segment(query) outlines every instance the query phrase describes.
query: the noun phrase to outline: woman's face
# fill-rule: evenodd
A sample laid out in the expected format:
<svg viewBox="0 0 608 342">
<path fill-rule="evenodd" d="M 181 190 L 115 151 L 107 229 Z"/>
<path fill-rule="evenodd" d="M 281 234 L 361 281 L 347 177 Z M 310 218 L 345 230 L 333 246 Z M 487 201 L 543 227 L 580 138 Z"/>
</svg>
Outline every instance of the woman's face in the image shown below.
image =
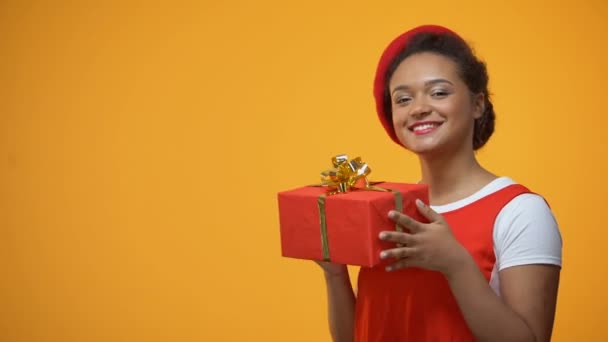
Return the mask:
<svg viewBox="0 0 608 342">
<path fill-rule="evenodd" d="M 424 52 L 410 56 L 401 63 L 394 73 L 389 85 L 392 107 L 394 129 L 398 138 L 406 148 L 418 154 L 428 154 L 440 152 L 453 152 L 465 146 L 472 148 L 472 139 L 474 120 L 482 115 L 484 102 L 483 95 L 472 96 L 468 88 L 457 72 L 457 66 L 451 59 L 435 53 Z"/>
</svg>

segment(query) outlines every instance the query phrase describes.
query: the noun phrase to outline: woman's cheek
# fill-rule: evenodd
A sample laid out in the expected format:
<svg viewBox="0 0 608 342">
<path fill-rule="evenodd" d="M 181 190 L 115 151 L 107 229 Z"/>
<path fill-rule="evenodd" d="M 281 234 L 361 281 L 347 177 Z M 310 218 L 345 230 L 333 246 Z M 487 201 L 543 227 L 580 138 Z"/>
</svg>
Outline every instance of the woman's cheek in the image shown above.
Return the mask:
<svg viewBox="0 0 608 342">
<path fill-rule="evenodd" d="M 396 114 L 395 112 L 394 119 L 393 128 L 397 134 L 401 134 L 403 130 L 405 127 L 405 122 L 406 120 L 405 115 L 399 115 L 398 111 Z"/>
<path fill-rule="evenodd" d="M 393 128 L 395 132 L 397 137 L 402 144 L 407 145 L 406 139 L 407 137 L 405 124 L 404 120 L 400 120 L 398 119 L 394 121 L 394 123 Z"/>
</svg>

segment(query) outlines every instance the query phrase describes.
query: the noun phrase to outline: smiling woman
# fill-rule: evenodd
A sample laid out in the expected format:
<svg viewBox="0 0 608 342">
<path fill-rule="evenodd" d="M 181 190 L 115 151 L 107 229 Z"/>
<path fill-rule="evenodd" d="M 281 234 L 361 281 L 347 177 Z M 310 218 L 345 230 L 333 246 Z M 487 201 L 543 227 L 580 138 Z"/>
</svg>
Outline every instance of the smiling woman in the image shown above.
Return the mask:
<svg viewBox="0 0 608 342">
<path fill-rule="evenodd" d="M 471 142 L 473 138 L 474 122 L 481 118 L 485 105 L 484 94 L 471 95 L 466 84 L 459 78 L 457 65 L 448 58 L 441 55 L 426 52 L 414 55 L 403 61 L 395 71 L 391 78 L 391 94 L 394 110 L 389 106 L 389 113 L 392 112 L 392 119 L 395 133 L 400 142 L 410 150 L 419 154 L 449 150 L 455 153 L 464 148 L 470 149 Z M 414 83 L 409 86 L 408 82 Z"/>
<path fill-rule="evenodd" d="M 505 176 L 498 176 L 483 167 L 476 159 L 475 151 L 483 147 L 493 133 L 495 114 L 488 90 L 488 75 L 485 67 L 462 38 L 447 28 L 436 26 L 422 26 L 402 34 L 390 44 L 382 56 L 376 75 L 375 92 L 378 116 L 390 137 L 397 143 L 418 156 L 422 173 L 421 182 L 429 186 L 430 205 L 418 202 L 418 209 L 429 222 L 419 222 L 397 212 L 388 213 L 389 217 L 404 228 L 404 232 L 382 232 L 378 238 L 395 243 L 394 248 L 382 251 L 380 257 L 391 262 L 387 267 L 362 268 L 359 273 L 358 294 L 354 294 L 344 265 L 322 263 L 328 291 L 330 328 L 335 341 L 549 341 L 552 334 L 562 256 L 562 241 L 557 222 L 544 198 Z"/>
<path fill-rule="evenodd" d="M 454 34 L 439 36 L 430 32 L 423 31 L 413 36 L 407 46 L 393 59 L 383 75 L 382 117 L 383 123 L 393 122 L 396 126 L 387 132 L 399 143 L 395 134 L 402 132 L 397 126 L 405 108 L 412 100 L 411 92 L 418 86 L 418 94 L 426 95 L 431 100 L 441 100 L 446 99 L 449 101 L 435 101 L 433 105 L 452 106 L 441 111 L 446 112 L 462 109 L 472 123 L 464 121 L 467 133 L 472 126 L 471 136 L 474 150 L 483 147 L 493 133 L 495 116 L 488 89 L 489 77 L 484 63 L 478 60 L 469 46 L 458 36 Z M 425 114 L 429 104 L 418 100 L 416 109 L 408 109 L 419 116 Z M 403 82 L 413 81 L 421 79 L 424 85 L 411 85 Z M 396 106 L 393 113 L 393 101 Z M 455 103 L 459 100 L 466 103 Z"/>
</svg>

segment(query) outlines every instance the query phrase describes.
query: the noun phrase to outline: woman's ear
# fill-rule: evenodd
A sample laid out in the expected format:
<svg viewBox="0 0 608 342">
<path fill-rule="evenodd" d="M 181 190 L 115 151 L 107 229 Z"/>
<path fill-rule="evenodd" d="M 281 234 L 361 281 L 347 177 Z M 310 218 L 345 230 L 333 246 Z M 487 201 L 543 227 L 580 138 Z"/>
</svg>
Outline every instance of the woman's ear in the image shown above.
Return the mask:
<svg viewBox="0 0 608 342">
<path fill-rule="evenodd" d="M 483 92 L 478 94 L 474 95 L 473 99 L 473 103 L 474 113 L 473 112 L 474 119 L 478 119 L 482 117 L 485 111 L 486 107 L 486 97 L 484 93 Z"/>
</svg>

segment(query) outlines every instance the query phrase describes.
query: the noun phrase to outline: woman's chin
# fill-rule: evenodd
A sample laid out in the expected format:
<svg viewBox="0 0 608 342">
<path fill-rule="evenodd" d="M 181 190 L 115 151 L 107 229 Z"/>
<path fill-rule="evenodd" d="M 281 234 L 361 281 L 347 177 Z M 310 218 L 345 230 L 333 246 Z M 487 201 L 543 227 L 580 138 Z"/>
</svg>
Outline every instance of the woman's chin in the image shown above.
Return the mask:
<svg viewBox="0 0 608 342">
<path fill-rule="evenodd" d="M 425 156 L 429 156 L 434 155 L 438 153 L 437 149 L 433 148 L 412 148 L 408 150 L 421 157 Z"/>
<path fill-rule="evenodd" d="M 440 144 L 436 141 L 430 141 L 420 142 L 422 141 L 414 142 L 410 142 L 406 141 L 405 145 L 406 149 L 418 155 L 430 155 L 435 154 L 441 150 Z"/>
</svg>

